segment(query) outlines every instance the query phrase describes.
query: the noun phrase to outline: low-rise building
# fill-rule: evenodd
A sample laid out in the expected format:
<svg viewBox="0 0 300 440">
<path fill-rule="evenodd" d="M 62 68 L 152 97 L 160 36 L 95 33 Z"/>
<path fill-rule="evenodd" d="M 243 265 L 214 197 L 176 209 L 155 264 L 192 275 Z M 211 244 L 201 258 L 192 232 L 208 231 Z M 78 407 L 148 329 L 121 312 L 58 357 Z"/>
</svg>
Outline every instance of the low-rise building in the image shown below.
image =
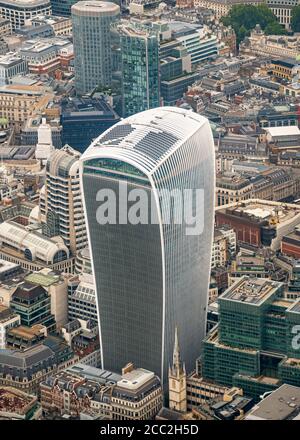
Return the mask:
<svg viewBox="0 0 300 440">
<path fill-rule="evenodd" d="M 139 368 L 135 368 L 131 365 L 123 369 L 122 376 L 106 371 L 78 364 L 64 372 L 57 374 L 46 379 L 40 386 L 42 410 L 46 414 L 60 414 L 77 415 L 84 410 L 91 410 L 99 415 L 105 416 L 105 419 L 122 420 L 146 420 L 154 418 L 162 406 L 162 390 L 160 382 L 156 375 L 149 371 Z"/>
<path fill-rule="evenodd" d="M 75 363 L 78 362 L 78 356 L 74 357 L 70 348 L 65 344 L 51 348 L 45 344 L 46 339 L 44 342 L 22 351 L 8 349 L 0 350 L 0 385 L 9 386 L 34 394 L 38 393 L 39 389 L 39 385 L 46 377 Z"/>
<path fill-rule="evenodd" d="M 229 275 L 229 285 L 233 284 L 236 280 L 236 279 L 246 275 L 248 276 L 260 278 L 269 278 L 269 272 L 267 268 L 266 259 L 261 255 L 256 254 L 254 251 L 252 252 L 249 251 L 246 255 L 241 252 L 237 255 L 235 260 L 232 263 L 231 269 Z"/>
<path fill-rule="evenodd" d="M 6 334 L 6 347 L 2 348 L 20 349 L 20 350 L 28 348 L 37 344 L 44 339 L 47 335 L 47 328 L 40 324 L 36 324 L 31 327 L 23 326 L 24 325 L 16 326 L 8 330 Z"/>
<path fill-rule="evenodd" d="M 21 320 L 20 315 L 19 315 L 15 313 L 9 308 L 5 306 L 0 304 L 0 349 L 4 349 L 6 348 L 7 338 L 7 332 L 11 329 L 20 325 L 21 324 Z"/>
<path fill-rule="evenodd" d="M 286 59 L 273 59 L 270 64 L 271 73 L 277 78 L 279 79 L 292 80 L 292 79 L 294 75 L 294 70 L 296 66 L 298 69 L 298 62 L 294 59 L 288 59 L 284 58 Z"/>
<path fill-rule="evenodd" d="M 69 296 L 68 301 L 68 315 L 70 320 L 76 319 L 91 320 L 97 322 L 97 312 L 96 297 L 95 288 L 92 275 L 84 273 L 84 274 L 79 275 L 79 284 L 75 291 Z"/>
<path fill-rule="evenodd" d="M 216 19 L 217 19 L 219 20 L 222 16 L 226 16 L 229 12 L 232 7 L 232 6 L 240 4 L 245 5 L 243 4 L 248 4 L 255 5 L 262 4 L 265 2 L 262 0 L 256 0 L 252 1 L 248 0 L 195 0 L 193 5 L 198 6 L 204 8 L 210 9 L 214 11 Z"/>
<path fill-rule="evenodd" d="M 33 271 L 36 271 L 46 267 L 55 270 L 67 271 L 68 272 L 72 270 L 74 259 L 70 257 L 68 248 L 65 245 L 61 237 L 47 237 L 31 228 L 11 221 L 6 221 L 0 224 L 0 257 L 5 260 L 15 263 L 20 264 L 22 268 Z"/>
<path fill-rule="evenodd" d="M 258 24 L 252 31 L 249 37 L 245 38 L 243 42 L 241 42 L 239 50 L 240 54 L 249 55 L 261 56 L 268 57 L 276 57 L 285 59 L 286 58 L 291 58 L 296 59 L 299 53 L 300 40 L 299 35 L 265 35 L 260 26 Z"/>
<path fill-rule="evenodd" d="M 245 178 L 239 175 L 229 173 L 225 173 L 216 177 L 216 206 L 226 205 L 231 203 L 240 202 L 251 198 L 253 190 L 253 186 L 252 182 Z"/>
<path fill-rule="evenodd" d="M 58 69 L 68 69 L 70 63 L 74 56 L 72 43 L 68 39 L 60 37 L 45 39 L 47 38 L 27 40 L 22 46 L 19 51 L 20 57 L 28 63 L 28 69 L 30 73 L 39 74 L 50 74 L 54 72 Z"/>
<path fill-rule="evenodd" d="M 62 328 L 62 335 L 66 341 L 70 346 L 76 355 L 80 358 L 80 362 L 86 364 L 97 367 L 101 366 L 101 357 L 99 339 L 98 323 L 95 321 L 85 321 L 81 319 L 76 319 L 71 321 Z"/>
<path fill-rule="evenodd" d="M 279 250 L 282 237 L 293 231 L 300 221 L 300 205 L 276 202 L 266 200 L 252 199 L 243 202 L 230 204 L 224 207 L 220 207 L 216 208 L 216 225 L 219 226 L 226 224 L 236 231 L 237 241 L 250 244 L 258 247 L 263 246 L 268 246 L 273 250 Z"/>
<path fill-rule="evenodd" d="M 21 140 L 21 145 L 31 146 L 35 147 L 38 143 L 38 134 L 40 126 L 43 124 L 43 115 L 40 113 L 35 113 L 26 120 L 23 125 L 20 132 Z M 50 126 L 52 143 L 55 148 L 62 148 L 62 138 L 61 140 L 62 129 L 59 118 L 54 115 L 49 115 L 47 118 L 47 124 Z M 45 109 L 46 115 L 50 108 L 53 109 L 53 103 L 49 101 L 49 105 Z"/>
<path fill-rule="evenodd" d="M 107 101 L 102 98 L 96 98 L 82 97 L 80 98 L 65 98 L 62 102 L 61 118 L 62 132 L 62 143 L 66 144 L 83 153 L 92 141 L 106 130 L 119 121 L 119 117 Z"/>
<path fill-rule="evenodd" d="M 26 20 L 30 19 L 35 16 L 40 14 L 51 15 L 51 4 L 50 0 L 31 0 L 29 3 L 28 0 L 0 0 L 0 16 L 10 20 L 13 30 L 25 25 Z"/>
<path fill-rule="evenodd" d="M 225 266 L 229 262 L 230 258 L 234 256 L 236 249 L 236 238 L 235 231 L 226 227 L 219 227 L 214 229 L 214 237 L 212 250 L 212 254 L 211 267 L 213 268 L 217 266 Z"/>
<path fill-rule="evenodd" d="M 0 260 L 0 282 L 3 282 L 11 277 L 19 275 L 22 271 L 22 269 L 20 265 L 3 260 Z M 1 304 L 1 299 L 0 302 Z"/>
<path fill-rule="evenodd" d="M 19 285 L 13 294 L 11 300 L 10 305 L 13 311 L 21 317 L 21 323 L 28 327 L 32 327 L 33 325 L 40 324 L 48 329 L 49 332 L 54 331 L 56 327 L 54 316 L 51 314 L 50 297 L 47 292 L 42 286 L 33 284 L 27 281 L 26 280 L 23 284 Z M 40 332 L 41 329 L 38 327 L 36 337 Z M 34 329 L 32 333 L 35 333 Z"/>
<path fill-rule="evenodd" d="M 271 420 L 275 421 L 282 420 L 300 420 L 300 387 L 284 384 L 266 396 L 246 415 L 245 420 Z"/>
<path fill-rule="evenodd" d="M 265 105 L 259 109 L 257 115 L 257 119 L 258 123 L 261 128 L 272 127 L 298 126 L 298 113 L 297 106 L 291 102 L 290 104 L 280 105 L 271 104 Z"/>
<path fill-rule="evenodd" d="M 48 268 L 44 268 L 39 271 L 31 273 L 25 277 L 25 280 L 31 283 L 36 285 L 41 286 L 47 291 L 50 297 L 51 311 L 55 319 L 58 330 L 59 329 L 68 322 L 68 283 L 69 275 L 60 272 L 54 271 Z"/>
<path fill-rule="evenodd" d="M 286 255 L 292 257 L 296 259 L 300 259 L 300 228 L 296 226 L 295 230 L 286 235 L 282 237 L 281 244 L 281 252 Z"/>
<path fill-rule="evenodd" d="M 17 75 L 25 75 L 28 71 L 28 67 L 27 62 L 20 57 L 20 56 L 10 52 L 8 54 L 0 56 L 0 86 L 10 83 L 11 78 Z"/>
<path fill-rule="evenodd" d="M 265 128 L 266 134 L 266 139 L 273 152 L 279 150 L 279 152 L 291 149 L 294 150 L 300 147 L 300 129 L 296 126 L 288 126 L 284 127 L 271 127 Z"/>
<path fill-rule="evenodd" d="M 219 321 L 218 326 L 213 328 L 204 341 L 201 363 L 201 372 L 204 378 L 218 384 L 243 388 L 244 394 L 259 401 L 261 395 L 277 388 L 283 383 L 300 386 L 300 352 L 298 344 L 295 340 L 295 326 L 299 325 L 300 319 L 299 298 L 295 301 L 287 300 L 284 295 L 284 284 L 267 279 L 259 278 L 241 277 L 218 298 L 219 308 Z"/>
<path fill-rule="evenodd" d="M 0 420 L 34 420 L 38 419 L 41 414 L 41 409 L 37 397 L 19 390 L 12 387 L 8 387 L 0 386 Z"/>
<path fill-rule="evenodd" d="M 12 28 L 10 20 L 6 18 L 0 18 L 0 38 L 4 36 L 9 35 L 12 33 Z"/>
<path fill-rule="evenodd" d="M 70 17 L 64 17 L 52 15 L 40 15 L 33 18 L 32 17 L 31 23 L 34 27 L 46 25 L 50 26 L 53 30 L 55 35 L 58 36 L 71 36 L 72 34 L 72 21 Z"/>
<path fill-rule="evenodd" d="M 14 127 L 17 133 L 20 132 L 21 128 L 26 120 L 33 115 L 41 113 L 45 110 L 49 103 L 53 98 L 53 94 L 44 87 L 35 85 L 18 85 L 8 84 L 0 87 L 0 116 L 7 119 L 10 125 Z"/>
</svg>

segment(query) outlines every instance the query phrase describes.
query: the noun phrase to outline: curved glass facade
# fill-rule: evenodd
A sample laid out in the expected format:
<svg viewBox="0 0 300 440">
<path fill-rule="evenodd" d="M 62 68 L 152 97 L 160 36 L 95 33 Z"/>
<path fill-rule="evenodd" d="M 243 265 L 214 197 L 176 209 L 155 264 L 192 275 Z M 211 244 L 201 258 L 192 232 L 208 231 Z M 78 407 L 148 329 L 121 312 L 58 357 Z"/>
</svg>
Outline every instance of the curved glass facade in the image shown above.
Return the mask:
<svg viewBox="0 0 300 440">
<path fill-rule="evenodd" d="M 175 327 L 178 327 L 182 356 L 189 371 L 194 368 L 205 333 L 213 226 L 214 198 L 214 146 L 209 122 L 198 115 L 179 109 L 159 108 L 138 114 L 119 123 L 114 128 L 98 138 L 81 158 L 81 174 L 90 248 L 95 280 L 99 313 L 102 350 L 104 368 L 119 371 L 127 362 L 133 362 L 138 366 L 154 371 L 166 382 L 168 366 L 172 359 Z M 198 189 L 202 191 L 204 203 L 200 213 L 203 229 L 199 235 L 188 235 L 185 223 L 164 222 L 164 215 L 168 205 L 170 191 L 179 191 L 182 195 L 187 190 L 193 190 L 193 199 Z M 119 200 L 123 201 L 132 189 L 143 189 L 148 196 L 148 210 L 156 221 L 148 224 L 120 224 Z M 116 224 L 99 224 L 96 220 L 98 205 L 97 194 L 100 189 L 113 190 L 117 201 Z M 181 213 L 182 207 L 175 198 L 170 206 L 172 219 Z M 117 129 L 128 125 L 132 128 L 125 130 L 123 141 L 116 137 Z M 126 193 L 122 192 L 120 200 L 120 183 L 126 181 Z"/>
</svg>

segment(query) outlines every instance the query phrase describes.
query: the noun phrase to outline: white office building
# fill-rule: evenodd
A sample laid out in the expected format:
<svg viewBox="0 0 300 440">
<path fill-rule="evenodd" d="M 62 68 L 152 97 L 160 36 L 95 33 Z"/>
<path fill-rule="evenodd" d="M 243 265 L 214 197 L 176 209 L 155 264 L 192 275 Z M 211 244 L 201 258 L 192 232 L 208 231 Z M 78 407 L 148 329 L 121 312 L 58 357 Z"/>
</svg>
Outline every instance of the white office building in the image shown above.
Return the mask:
<svg viewBox="0 0 300 440">
<path fill-rule="evenodd" d="M 40 195 L 41 218 L 43 223 L 43 232 L 48 236 L 60 236 L 74 257 L 78 251 L 86 246 L 87 242 L 85 221 L 84 217 L 79 177 L 79 161 L 80 153 L 67 145 L 61 149 L 56 150 L 51 154 L 46 164 L 46 179 L 45 186 Z"/>
<path fill-rule="evenodd" d="M 0 0 L 0 16 L 5 19 L 9 19 L 12 25 L 13 30 L 20 27 L 24 26 L 27 21 L 33 18 L 38 15 L 51 15 L 51 4 L 50 0 Z"/>
</svg>

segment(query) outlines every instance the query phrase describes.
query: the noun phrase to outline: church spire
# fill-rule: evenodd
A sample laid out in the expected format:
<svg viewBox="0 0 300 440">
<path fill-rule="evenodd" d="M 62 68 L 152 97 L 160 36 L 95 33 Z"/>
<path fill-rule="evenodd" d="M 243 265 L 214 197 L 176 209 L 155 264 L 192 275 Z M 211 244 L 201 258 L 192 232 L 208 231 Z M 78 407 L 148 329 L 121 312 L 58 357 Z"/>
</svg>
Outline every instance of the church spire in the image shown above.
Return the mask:
<svg viewBox="0 0 300 440">
<path fill-rule="evenodd" d="M 176 326 L 175 331 L 174 345 L 173 356 L 173 361 L 172 365 L 169 369 L 169 407 L 178 411 L 185 413 L 187 410 L 186 383 L 186 372 L 184 363 L 181 361 L 179 344 L 178 335 L 178 329 Z"/>
<path fill-rule="evenodd" d="M 180 364 L 180 354 L 178 338 L 178 328 L 176 325 L 175 330 L 174 348 L 173 353 L 173 367 L 178 367 Z"/>
<path fill-rule="evenodd" d="M 185 367 L 183 363 L 181 361 L 180 355 L 180 351 L 178 337 L 178 328 L 176 325 L 175 330 L 174 346 L 173 355 L 173 364 L 172 366 L 173 374 L 178 375 L 185 371 Z"/>
</svg>

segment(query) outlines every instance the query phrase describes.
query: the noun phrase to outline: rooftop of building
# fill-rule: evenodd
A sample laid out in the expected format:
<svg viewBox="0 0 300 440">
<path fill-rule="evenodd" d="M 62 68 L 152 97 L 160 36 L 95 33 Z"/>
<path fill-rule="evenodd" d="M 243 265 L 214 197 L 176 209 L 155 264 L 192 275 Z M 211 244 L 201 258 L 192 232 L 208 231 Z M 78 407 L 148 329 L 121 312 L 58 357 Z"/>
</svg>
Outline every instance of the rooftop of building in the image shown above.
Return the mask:
<svg viewBox="0 0 300 440">
<path fill-rule="evenodd" d="M 296 59 L 290 58 L 285 58 L 283 59 L 272 59 L 271 63 L 274 64 L 289 68 L 293 68 L 295 66 L 299 64 L 299 63 Z"/>
<path fill-rule="evenodd" d="M 18 273 L 17 275 L 15 274 L 1 282 L 0 287 L 1 285 L 1 289 L 3 289 L 12 293 L 15 291 L 16 287 L 24 282 L 24 277 L 25 277 L 27 272 L 23 271 L 25 272 Z"/>
<path fill-rule="evenodd" d="M 1 56 L 0 57 L 0 67 L 9 68 L 24 62 L 21 57 L 16 54 L 17 53 L 10 52 L 6 54 Z"/>
<path fill-rule="evenodd" d="M 80 301 L 85 301 L 87 302 L 96 304 L 96 299 L 95 288 L 93 283 L 91 279 L 91 283 L 85 281 L 81 281 L 76 289 L 72 294 L 72 299 L 76 299 Z"/>
<path fill-rule="evenodd" d="M 296 216 L 300 216 L 300 206 L 296 204 L 284 203 L 267 200 L 254 199 L 250 199 L 240 202 L 236 202 L 216 208 L 216 212 L 223 212 L 238 217 L 251 219 L 252 221 L 261 222 L 265 221 L 274 223 L 274 226 L 282 224 L 292 221 Z"/>
<path fill-rule="evenodd" d="M 241 170 L 250 168 L 255 172 L 259 173 L 265 171 L 269 169 L 269 166 L 268 166 L 261 162 L 251 161 L 247 160 L 245 161 L 238 160 L 234 160 L 232 166 L 238 168 L 242 169 Z"/>
<path fill-rule="evenodd" d="M 16 161 L 19 160 L 27 160 L 33 156 L 35 152 L 35 146 L 2 146 L 0 149 L 0 154 L 1 160 L 5 161 L 10 160 Z"/>
<path fill-rule="evenodd" d="M 281 299 L 277 299 L 273 301 L 272 300 L 272 305 L 282 309 L 286 310 L 291 307 L 291 305 L 295 302 L 292 300 L 287 299 L 283 298 L 279 298 Z M 273 313 L 272 311 L 271 313 Z"/>
<path fill-rule="evenodd" d="M 184 420 L 184 414 L 180 412 L 173 409 L 162 407 L 157 416 L 156 415 L 156 420 Z"/>
<path fill-rule="evenodd" d="M 240 266 L 247 266 L 247 268 L 253 266 L 263 266 L 264 268 L 265 263 L 265 259 L 263 256 L 255 255 L 237 255 L 236 260 L 237 265 Z"/>
<path fill-rule="evenodd" d="M 80 153 L 68 145 L 65 145 L 63 148 L 54 150 L 51 154 L 48 160 L 46 165 L 46 169 L 49 174 L 53 176 L 58 176 L 63 178 L 67 178 L 70 176 L 74 176 L 78 173 Z"/>
<path fill-rule="evenodd" d="M 73 320 L 68 322 L 68 323 L 63 326 L 63 329 L 65 329 L 67 333 L 71 333 L 82 328 L 80 321 L 77 319 L 73 319 Z"/>
<path fill-rule="evenodd" d="M 6 349 L 0 349 L 0 362 L 3 366 L 7 366 L 25 369 L 44 361 L 54 356 L 54 352 L 48 347 L 42 344 L 38 344 L 23 351 Z"/>
<path fill-rule="evenodd" d="M 60 37 L 53 37 L 49 38 L 33 38 L 25 41 L 22 45 L 20 49 L 20 53 L 25 52 L 29 52 L 38 54 L 43 52 L 52 48 L 55 50 L 57 50 L 69 45 L 71 46 L 72 44 L 68 38 Z"/>
<path fill-rule="evenodd" d="M 12 301 L 21 300 L 30 301 L 34 301 L 34 300 L 39 298 L 42 296 L 47 296 L 47 293 L 45 289 L 41 286 L 40 286 L 30 283 L 27 281 L 20 285 L 15 291 L 12 296 Z"/>
<path fill-rule="evenodd" d="M 134 22 L 127 20 L 129 21 L 121 21 L 117 26 L 118 31 L 121 35 L 130 37 L 141 38 L 150 38 L 152 37 L 158 41 L 158 34 L 150 27 L 139 25 L 138 23 Z"/>
<path fill-rule="evenodd" d="M 18 315 L 13 312 L 10 308 L 5 306 L 1 304 L 0 305 L 0 323 L 4 323 L 14 318 L 18 317 Z"/>
<path fill-rule="evenodd" d="M 270 134 L 270 136 L 275 137 L 294 136 L 299 136 L 300 138 L 300 128 L 299 130 L 298 126 L 281 126 L 279 127 L 268 127 L 264 128 L 266 132 Z"/>
<path fill-rule="evenodd" d="M 18 264 L 0 259 L 0 276 L 1 274 L 1 273 L 5 273 L 5 272 L 10 270 L 19 268 L 20 266 Z"/>
<path fill-rule="evenodd" d="M 0 412 L 11 413 L 22 415 L 26 414 L 26 413 L 32 405 L 36 403 L 38 397 L 25 393 L 18 389 L 10 387 L 0 386 Z"/>
<path fill-rule="evenodd" d="M 42 384 L 43 386 L 47 386 L 51 388 L 54 386 L 58 387 L 63 390 L 75 393 L 79 398 L 86 396 L 93 398 L 98 391 L 99 393 L 101 386 L 98 382 L 87 379 L 82 378 L 67 371 L 63 371 L 47 378 Z"/>
<path fill-rule="evenodd" d="M 252 184 L 249 180 L 238 174 L 232 173 L 224 173 L 226 174 L 217 175 L 216 180 L 216 186 L 219 187 L 231 189 L 242 189 Z"/>
<path fill-rule="evenodd" d="M 43 270 L 40 270 L 42 271 L 32 273 L 26 276 L 25 280 L 31 283 L 40 285 L 44 287 L 48 287 L 60 281 L 61 280 L 61 276 L 57 273 L 52 271 L 47 271 L 47 273 L 43 272 Z"/>
<path fill-rule="evenodd" d="M 37 256 L 47 262 L 51 262 L 58 251 L 64 251 L 68 259 L 69 252 L 66 246 L 65 246 L 61 237 L 54 238 L 50 238 L 35 231 L 31 231 L 25 227 L 12 221 L 5 221 L 0 224 L 0 235 L 4 242 L 4 237 L 7 243 L 14 243 L 18 248 L 17 252 L 21 251 L 22 247 L 26 248 L 32 251 L 36 250 Z"/>
<path fill-rule="evenodd" d="M 270 299 L 282 284 L 265 278 L 257 278 L 255 277 L 251 278 L 244 276 L 237 281 L 222 294 L 219 298 L 219 300 L 227 300 L 245 303 L 246 304 L 259 306 L 267 300 Z"/>
<path fill-rule="evenodd" d="M 37 325 L 30 327 L 23 326 L 23 325 L 9 329 L 9 334 L 15 336 L 15 337 L 24 339 L 28 341 L 33 340 L 42 333 L 45 328 L 45 327 L 39 324 L 35 324 Z"/>
<path fill-rule="evenodd" d="M 246 420 L 300 420 L 300 387 L 292 386 L 293 385 L 283 384 L 277 389 L 258 403 L 246 417 Z"/>
<path fill-rule="evenodd" d="M 137 368 L 123 375 L 122 374 L 122 378 L 117 384 L 119 388 L 123 388 L 129 390 L 136 390 L 143 386 L 145 384 L 151 379 L 154 377 L 154 373 L 150 371 L 141 368 Z"/>
<path fill-rule="evenodd" d="M 67 368 L 70 373 L 76 374 L 85 378 L 92 380 L 96 380 L 102 383 L 113 383 L 115 384 L 121 380 L 122 376 L 119 374 L 106 370 L 87 365 L 80 363 L 76 363 L 76 364 Z"/>
<path fill-rule="evenodd" d="M 203 29 L 203 26 L 199 24 L 192 23 L 176 20 L 177 21 L 170 22 L 169 25 L 170 29 L 174 38 L 190 34 L 195 32 L 199 30 L 199 29 Z"/>
<path fill-rule="evenodd" d="M 69 349 L 69 347 L 65 340 L 62 337 L 54 335 L 55 334 L 50 334 L 43 340 L 43 344 L 44 346 L 50 348 L 53 353 L 58 354 L 62 351 L 64 351 L 66 348 Z"/>
<path fill-rule="evenodd" d="M 63 22 L 68 21 L 68 22 L 72 19 L 69 17 L 62 16 L 48 15 L 40 15 L 33 17 L 31 20 L 31 22 L 36 23 L 46 23 L 52 25 Z"/>
<path fill-rule="evenodd" d="M 21 85 L 15 84 L 8 84 L 0 87 L 0 93 L 22 95 L 35 95 L 40 96 L 44 94 L 45 92 L 45 87 L 37 85 L 29 85 L 25 84 Z"/>
<path fill-rule="evenodd" d="M 1 0 L 0 3 L 2 5 L 12 6 L 22 8 L 33 8 L 39 6 L 49 6 L 50 4 L 50 0 Z"/>
<path fill-rule="evenodd" d="M 79 14 L 83 16 L 95 16 L 104 14 L 115 13 L 113 14 L 119 13 L 120 9 L 118 5 L 110 2 L 102 1 L 100 2 L 96 0 L 83 0 L 74 4 L 71 8 L 72 13 Z"/>
<path fill-rule="evenodd" d="M 184 110 L 176 107 L 159 107 L 159 108 L 148 110 L 129 117 L 116 124 L 101 135 L 95 140 L 82 156 L 83 161 L 99 157 L 100 154 L 104 157 L 112 157 L 111 154 L 117 155 L 120 159 L 124 158 L 131 159 L 135 162 L 143 162 L 143 168 L 148 172 L 153 172 L 169 154 L 173 153 L 188 137 L 208 124 L 207 119 L 191 111 Z"/>
<path fill-rule="evenodd" d="M 300 313 L 300 298 L 297 300 L 289 307 L 288 312 L 296 313 Z"/>
<path fill-rule="evenodd" d="M 212 404 L 211 407 L 212 411 L 222 420 L 229 420 L 234 418 L 245 411 L 251 406 L 253 406 L 253 399 L 245 396 L 241 396 L 237 395 L 229 402 L 222 400 Z"/>
<path fill-rule="evenodd" d="M 219 339 L 219 337 L 218 326 L 214 326 L 209 332 L 206 337 L 205 341 L 213 344 L 225 350 L 228 350 L 237 352 L 243 352 L 253 354 L 257 354 L 259 350 L 248 348 L 239 348 L 222 344 Z"/>
<path fill-rule="evenodd" d="M 106 102 L 104 98 L 78 97 L 70 97 L 65 99 L 61 102 L 63 118 L 70 116 L 72 117 L 77 116 L 91 116 L 112 117 L 116 119 L 117 115 L 110 105 Z"/>
<path fill-rule="evenodd" d="M 300 242 L 300 233 L 299 229 L 296 228 L 295 230 L 282 237 L 282 242 L 290 243 L 298 245 Z"/>
</svg>

